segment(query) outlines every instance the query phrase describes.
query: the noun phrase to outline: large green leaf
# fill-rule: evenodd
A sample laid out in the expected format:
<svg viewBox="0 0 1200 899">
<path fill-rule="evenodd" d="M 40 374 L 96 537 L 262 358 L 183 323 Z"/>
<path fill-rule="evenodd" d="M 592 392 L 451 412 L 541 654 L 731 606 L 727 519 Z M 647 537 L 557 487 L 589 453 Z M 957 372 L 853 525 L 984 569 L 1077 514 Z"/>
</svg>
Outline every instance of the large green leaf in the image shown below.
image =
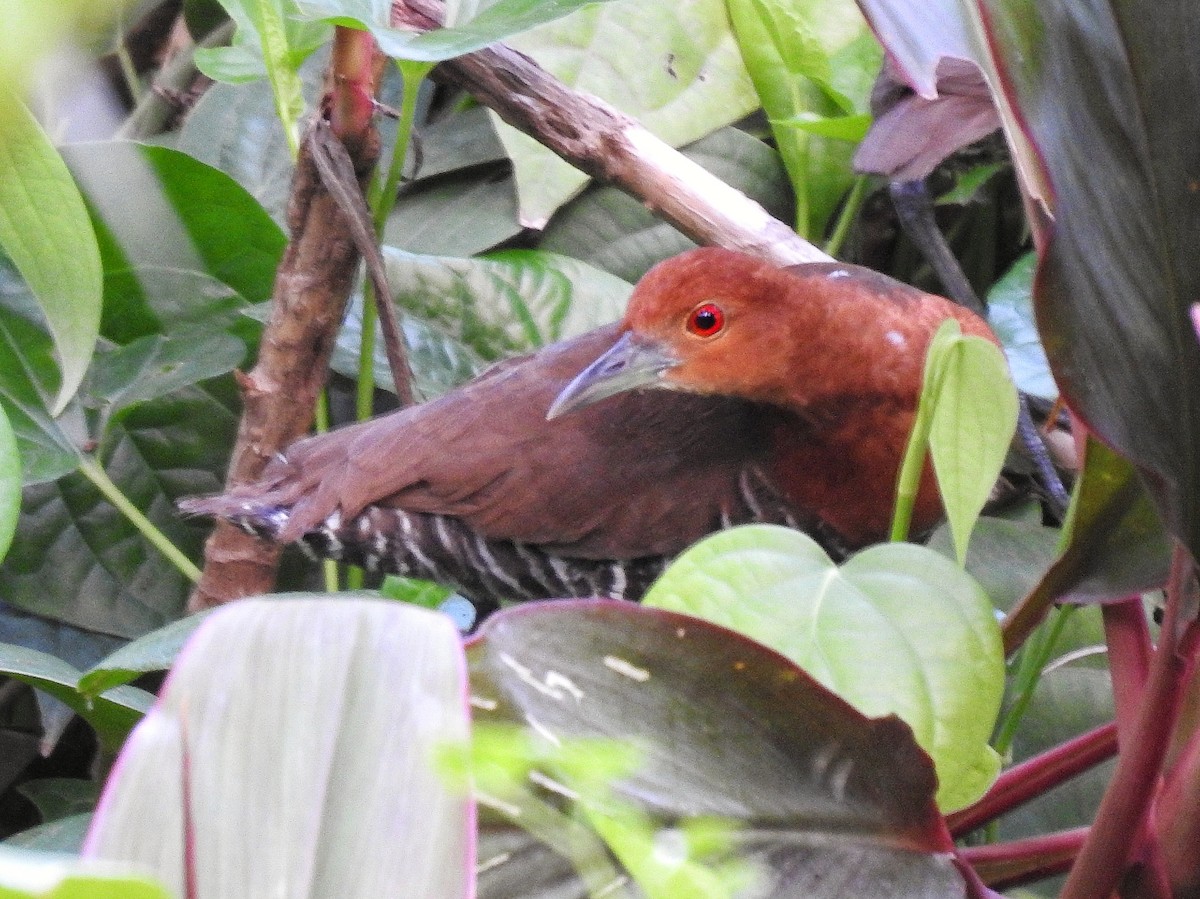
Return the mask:
<svg viewBox="0 0 1200 899">
<path fill-rule="evenodd" d="M 645 204 L 614 187 L 595 185 L 560 209 L 548 223 L 539 248 L 577 258 L 634 283 L 660 260 L 695 247 L 695 243 L 646 208 Z M 727 126 L 681 149 L 684 155 L 758 202 L 773 216 L 787 220 L 794 212 L 792 190 L 778 153 L 762 141 L 736 128 Z"/>
<path fill-rule="evenodd" d="M 689 143 L 749 113 L 759 105 L 730 31 L 723 0 L 626 0 L 620 3 L 593 6 L 510 41 L 513 47 L 531 56 L 565 84 L 607 100 L 673 146 Z M 523 226 L 541 229 L 556 209 L 581 190 L 588 177 L 530 138 L 507 125 L 498 124 L 498 131 L 515 167 Z"/>
<path fill-rule="evenodd" d="M 273 894 L 348 899 L 402 893 L 447 899 L 470 894 L 473 877 L 470 804 L 434 771 L 433 754 L 442 745 L 467 739 L 466 676 L 458 633 L 445 616 L 396 603 L 358 600 L 311 599 L 279 602 L 247 601 L 228 606 L 208 618 L 183 651 L 156 705 L 131 736 L 115 766 L 89 833 L 84 855 L 144 864 L 182 897 L 186 881 L 196 885 L 195 899 Z"/>
<path fill-rule="evenodd" d="M 1154 15 L 1108 0 L 1056 0 L 1000 4 L 983 0 L 988 39 L 995 48 L 1007 97 L 1019 110 L 1052 186 L 1054 220 L 1035 281 L 1035 305 L 1048 356 L 1066 400 L 1096 434 L 1138 467 L 1173 533 L 1200 554 L 1200 345 L 1189 313 L 1200 294 L 1200 268 L 1195 265 L 1195 235 L 1200 232 L 1200 191 L 1194 188 L 1200 167 L 1200 144 L 1195 139 L 1193 114 L 1200 102 L 1200 62 L 1194 50 L 1194 7 L 1180 0 L 1155 5 Z"/>
<path fill-rule="evenodd" d="M 871 85 L 881 63 L 881 53 L 855 4 L 849 0 L 805 2 L 782 0 L 729 0 L 727 7 L 742 56 L 766 114 L 798 198 L 796 222 L 798 233 L 810 239 L 822 237 L 828 220 L 855 176 L 849 163 L 854 144 L 825 138 L 810 133 L 818 122 L 827 126 L 865 114 Z M 802 116 L 807 118 L 810 126 L 802 130 L 795 125 Z"/>
<path fill-rule="evenodd" d="M 369 29 L 385 54 L 398 59 L 437 62 L 472 52 L 541 24 L 552 21 L 588 5 L 605 0 L 496 0 L 466 21 L 450 21 L 451 26 L 423 32 L 390 27 L 392 0 L 297 0 L 298 5 L 308 16 Z"/>
<path fill-rule="evenodd" d="M 0 207 L 0 244 L 40 304 L 58 356 L 60 375 L 57 395 L 49 405 L 53 415 L 60 413 L 83 379 L 99 329 L 101 301 L 101 264 L 96 239 L 77 185 L 44 131 L 24 106 L 0 91 Z"/>
<path fill-rule="evenodd" d="M 51 483 L 26 488 L 23 513 L 11 551 L 0 568 L 0 595 L 22 609 L 104 633 L 133 638 L 179 617 L 190 585 L 184 576 L 139 534 L 82 474 L 75 473 Z M 170 540 L 194 558 L 198 557 L 206 528 L 202 523 L 181 521 L 174 504 L 181 496 L 218 491 L 237 426 L 234 412 L 207 393 L 192 387 L 125 410 L 112 418 L 97 452 L 110 477 Z"/>
<path fill-rule="evenodd" d="M 699 817 L 723 819 L 730 852 L 759 875 L 739 896 L 962 896 L 965 889 L 944 851 L 949 847 L 933 802 L 935 783 L 929 762 L 897 719 L 866 719 L 786 659 L 740 635 L 689 616 L 612 601 L 558 601 L 508 609 L 490 618 L 468 649 L 476 724 L 507 723 L 524 727 L 545 761 L 519 790 L 492 805 L 516 823 L 559 820 L 559 832 L 546 834 L 585 871 L 575 874 L 552 856 L 529 851 L 529 842 L 510 841 L 511 854 L 490 853 L 480 884 L 483 896 L 584 896 L 577 877 L 589 878 L 588 863 L 597 861 L 576 816 L 552 813 L 565 797 L 588 798 L 586 765 L 564 771 L 558 748 L 589 740 L 616 741 L 627 754 L 631 746 L 641 763 L 611 784 L 612 799 L 644 814 L 659 832 L 654 846 L 675 845 L 674 860 L 686 853 L 687 823 Z M 625 759 L 606 760 L 602 754 L 592 764 L 624 769 Z"/>
<path fill-rule="evenodd" d="M 81 422 L 76 414 L 57 421 L 49 411 L 59 384 L 59 366 L 44 318 L 31 294 L 14 271 L 0 263 L 0 391 L 23 465 L 23 480 L 30 484 L 49 481 L 75 470 L 79 461 L 78 443 L 83 438 Z"/>
<path fill-rule="evenodd" d="M 107 751 L 115 750 L 148 708 L 153 697 L 142 690 L 127 686 L 116 687 L 96 697 L 83 697 L 78 688 L 80 673 L 75 667 L 54 656 L 24 647 L 0 643 L 0 673 L 6 676 L 43 690 L 66 704 L 94 727 Z"/>
<path fill-rule="evenodd" d="M 223 172 L 172 149 L 117 141 L 76 145 L 65 150 L 66 160 L 87 194 L 100 230 L 106 277 L 103 334 L 121 343 L 183 323 L 201 323 L 209 312 L 228 307 L 229 299 L 212 286 L 212 279 L 238 294 L 243 302 L 257 303 L 271 297 L 274 275 L 287 238 L 251 194 Z"/>
<path fill-rule="evenodd" d="M 993 607 L 977 583 L 954 564 L 923 547 L 901 543 L 873 546 L 837 567 L 809 536 L 789 529 L 763 525 L 728 530 L 705 539 L 680 556 L 646 595 L 645 604 L 691 613 L 747 634 L 787 656 L 866 715 L 896 714 L 912 727 L 917 740 L 936 762 L 939 778 L 938 804 L 949 811 L 978 798 L 998 772 L 999 760 L 987 744 L 999 709 L 1004 683 L 1003 655 Z"/>
<path fill-rule="evenodd" d="M 389 283 L 397 303 L 420 314 L 488 360 L 522 351 L 577 334 L 619 317 L 632 287 L 627 283 L 571 258 L 535 251 L 512 251 L 481 259 L 461 259 L 411 255 L 385 247 Z"/>
</svg>

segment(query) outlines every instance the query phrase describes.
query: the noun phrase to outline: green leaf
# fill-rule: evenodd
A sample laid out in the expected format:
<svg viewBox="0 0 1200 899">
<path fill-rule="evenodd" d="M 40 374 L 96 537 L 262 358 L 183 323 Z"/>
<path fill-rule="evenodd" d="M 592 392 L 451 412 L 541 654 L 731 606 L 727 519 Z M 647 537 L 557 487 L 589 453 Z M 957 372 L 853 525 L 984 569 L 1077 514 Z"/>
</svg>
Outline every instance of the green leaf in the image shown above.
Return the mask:
<svg viewBox="0 0 1200 899">
<path fill-rule="evenodd" d="M 694 247 L 694 243 L 645 207 L 644 203 L 613 187 L 594 185 L 559 210 L 548 224 L 539 246 L 544 250 L 573 257 L 631 282 L 636 282 L 648 269 L 661 260 Z M 732 126 L 719 130 L 681 149 L 684 155 L 756 201 L 777 218 L 790 218 L 794 210 L 788 177 L 777 152 L 758 139 Z"/>
<path fill-rule="evenodd" d="M 76 856 L 81 852 L 83 843 L 91 818 L 91 814 L 82 814 L 39 825 L 16 834 L 5 841 L 5 845 L 15 848 L 36 850 L 43 854 L 49 852 L 65 853 Z"/>
<path fill-rule="evenodd" d="M 986 39 L 995 51 L 1006 103 L 1020 111 L 1021 125 L 1037 147 L 1041 170 L 1051 183 L 1053 224 L 1035 280 L 1035 301 L 1046 350 L 1065 399 L 1098 437 L 1136 465 L 1170 529 L 1196 556 L 1200 551 L 1200 345 L 1189 313 L 1200 294 L 1200 268 L 1195 263 L 1195 235 L 1200 232 L 1200 193 L 1193 189 L 1197 170 L 1194 135 L 1188 121 L 1200 102 L 1200 62 L 1186 37 L 1194 26 L 1194 9 L 1184 1 L 1157 5 L 1153 16 L 1108 0 L 1001 4 L 985 0 Z"/>
<path fill-rule="evenodd" d="M 853 146 L 845 142 L 860 140 L 870 119 L 866 112 L 870 80 L 879 69 L 881 57 L 854 2 L 786 2 L 782 0 L 730 0 L 727 6 L 741 54 L 768 119 L 797 197 L 796 230 L 809 239 L 823 236 L 828 221 L 855 176 L 849 163 Z M 861 70 L 851 98 L 833 86 L 834 71 Z M 835 54 L 858 44 L 857 48 L 839 56 L 835 66 Z"/>
<path fill-rule="evenodd" d="M 55 479 L 76 469 L 80 458 L 76 440 L 82 437 L 82 423 L 71 412 L 57 421 L 48 411 L 59 382 L 59 367 L 54 355 L 53 342 L 45 326 L 45 321 L 34 299 L 15 272 L 0 263 L 0 393 L 22 462 L 22 473 L 25 484 L 35 484 Z M 70 437 L 64 430 L 64 426 L 73 430 Z"/>
<path fill-rule="evenodd" d="M 954 564 L 930 550 L 910 544 L 877 544 L 837 567 L 815 541 L 800 532 L 766 525 L 732 529 L 706 538 L 679 557 L 647 594 L 645 604 L 692 614 L 739 631 L 786 655 L 818 681 L 868 715 L 896 714 L 911 727 L 918 742 L 934 758 L 939 778 L 938 803 L 944 811 L 958 808 L 981 796 L 999 771 L 999 760 L 987 744 L 999 709 L 1004 683 L 1003 655 L 993 607 L 977 583 Z"/>
<path fill-rule="evenodd" d="M 336 895 L 347 899 L 385 895 L 401 882 L 413 896 L 457 897 L 470 893 L 473 814 L 468 799 L 446 785 L 433 768 L 434 749 L 467 738 L 466 682 L 459 634 L 444 616 L 390 602 L 323 598 L 281 601 L 245 601 L 222 608 L 207 619 L 180 656 L 157 704 L 130 738 L 117 761 L 89 833 L 86 856 L 144 864 L 179 895 L 185 895 L 184 860 L 193 865 L 197 884 L 227 883 L 231 895 Z M 185 823 L 194 839 L 185 846 Z"/>
<path fill-rule="evenodd" d="M 635 4 L 606 4 L 586 8 L 561 21 L 510 40 L 512 47 L 531 56 L 566 85 L 605 99 L 673 146 L 685 145 L 744 116 L 758 105 L 730 32 L 723 0 L 640 0 Z M 520 201 L 520 222 L 526 227 L 541 229 L 554 211 L 584 187 L 588 177 L 509 125 L 497 124 L 498 132 L 514 165 Z"/>
<path fill-rule="evenodd" d="M 106 750 L 113 751 L 120 746 L 128 733 L 150 706 L 153 696 L 145 691 L 131 687 L 123 686 L 107 691 L 94 698 L 85 698 L 78 689 L 80 673 L 76 668 L 54 656 L 24 647 L 0 642 L 0 674 L 42 690 L 64 703 L 88 722 L 95 730 Z"/>
<path fill-rule="evenodd" d="M 35 805 L 43 822 L 47 823 L 83 813 L 90 813 L 94 808 L 99 795 L 99 785 L 94 781 L 75 778 L 54 777 L 25 781 L 16 787 L 17 791 Z"/>
<path fill-rule="evenodd" d="M 79 680 L 79 690 L 86 696 L 95 696 L 110 688 L 127 683 L 144 673 L 167 670 L 173 663 L 186 642 L 211 612 L 205 612 L 181 618 L 131 641 L 92 666 Z"/>
<path fill-rule="evenodd" d="M 1018 411 L 1018 399 L 1002 354 L 991 342 L 979 337 L 959 335 L 956 339 L 944 345 L 935 340 L 931 347 L 931 362 L 937 378 L 929 445 L 940 491 L 950 524 L 959 561 L 964 561 L 972 529 L 999 476 L 1015 430 Z M 941 354 L 934 360 L 933 352 Z"/>
<path fill-rule="evenodd" d="M 512 176 L 492 170 L 471 172 L 416 185 L 405 190 L 386 223 L 383 238 L 385 244 L 412 253 L 464 257 L 483 252 L 518 235 L 522 230 L 518 222 L 517 200 Z"/>
<path fill-rule="evenodd" d="M 602 0 L 497 0 L 466 22 L 454 22 L 452 27 L 420 32 L 390 27 L 390 0 L 296 0 L 305 15 L 344 25 L 359 27 L 371 31 L 383 52 L 393 58 L 417 61 L 438 62 L 478 50 Z"/>
<path fill-rule="evenodd" d="M 99 632 L 134 638 L 180 616 L 191 583 L 115 510 L 82 474 L 74 473 L 55 482 L 27 488 L 16 538 L 0 570 L 0 593 L 9 603 L 31 612 Z M 159 530 L 193 559 L 199 557 L 207 525 L 180 519 L 174 503 L 183 496 L 219 491 L 237 426 L 234 411 L 193 386 L 113 415 L 97 453 L 110 477 Z"/>
<path fill-rule="evenodd" d="M 86 191 L 101 236 L 106 275 L 103 333 L 121 344 L 150 333 L 162 333 L 181 323 L 211 325 L 210 316 L 247 303 L 261 302 L 271 296 L 275 274 L 287 237 L 254 198 L 227 174 L 170 148 L 116 141 L 75 145 L 64 150 L 65 159 Z M 227 285 L 241 300 L 219 290 L 219 285 Z"/>
<path fill-rule="evenodd" d="M 131 866 L 105 864 L 31 850 L 0 846 L 0 895 L 7 899 L 172 899 L 171 894 L 159 884 L 143 876 Z"/>
<path fill-rule="evenodd" d="M 22 470 L 20 453 L 14 433 L 2 404 L 0 404 L 0 560 L 2 560 L 10 545 L 15 531 L 20 509 L 22 482 Z"/>
<path fill-rule="evenodd" d="M 92 354 L 99 328 L 101 301 L 101 265 L 95 235 L 74 180 L 41 127 L 23 105 L 1 94 L 0 117 L 5 124 L 0 129 L 0 244 L 37 298 L 55 343 L 61 374 L 56 398 L 49 404 L 52 416 L 60 413 L 80 385 Z"/>
<path fill-rule="evenodd" d="M 1018 259 L 988 293 L 988 322 L 1003 344 L 1013 379 L 1020 390 L 1033 395 L 1053 399 L 1058 396 L 1058 388 L 1054 381 L 1037 329 L 1032 300 L 1032 288 L 1037 256 L 1031 252 Z"/>
<path fill-rule="evenodd" d="M 572 259 L 535 251 L 513 251 L 482 259 L 461 259 L 418 256 L 384 248 L 389 283 L 397 303 L 441 327 L 487 361 L 577 334 L 619 317 L 631 288 L 629 284 Z"/>
</svg>

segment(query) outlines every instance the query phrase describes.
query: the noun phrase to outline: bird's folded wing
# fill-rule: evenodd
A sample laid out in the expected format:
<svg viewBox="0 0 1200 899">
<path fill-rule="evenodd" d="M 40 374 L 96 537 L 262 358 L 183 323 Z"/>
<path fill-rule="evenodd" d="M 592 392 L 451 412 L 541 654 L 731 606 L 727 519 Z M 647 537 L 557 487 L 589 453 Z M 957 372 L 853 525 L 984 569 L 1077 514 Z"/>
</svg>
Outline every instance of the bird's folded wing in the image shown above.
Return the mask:
<svg viewBox="0 0 1200 899">
<path fill-rule="evenodd" d="M 261 482 L 192 508 L 209 514 L 228 515 L 246 500 L 291 511 L 279 539 L 294 540 L 335 512 L 350 518 L 372 504 L 458 517 L 486 538 L 535 544 L 559 553 L 586 558 L 621 559 L 676 553 L 727 520 L 754 519 L 755 491 L 765 489 L 759 472 L 768 449 L 762 408 L 742 401 L 655 390 L 619 395 L 549 422 L 544 416 L 552 401 L 571 379 L 612 344 L 619 331 L 612 325 L 498 366 L 478 380 L 435 401 L 296 443 L 268 467 Z"/>
</svg>

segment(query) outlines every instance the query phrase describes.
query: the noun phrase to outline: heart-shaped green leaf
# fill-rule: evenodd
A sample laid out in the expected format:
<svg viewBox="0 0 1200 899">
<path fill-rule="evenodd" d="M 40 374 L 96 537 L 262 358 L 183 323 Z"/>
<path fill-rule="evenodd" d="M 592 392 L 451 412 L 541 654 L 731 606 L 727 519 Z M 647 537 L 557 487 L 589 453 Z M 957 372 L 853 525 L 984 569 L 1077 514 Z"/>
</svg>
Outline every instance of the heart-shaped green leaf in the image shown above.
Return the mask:
<svg viewBox="0 0 1200 899">
<path fill-rule="evenodd" d="M 945 811 L 959 807 L 981 796 L 999 770 L 999 760 L 987 744 L 999 709 L 1004 683 L 1003 653 L 993 607 L 977 583 L 952 562 L 924 547 L 898 543 L 873 546 L 838 566 L 804 533 L 773 526 L 757 525 L 720 532 L 696 544 L 673 563 L 645 597 L 648 605 L 690 613 L 744 633 L 787 656 L 866 715 L 896 714 L 912 727 L 917 740 L 936 762 L 939 778 L 938 802 Z"/>
</svg>

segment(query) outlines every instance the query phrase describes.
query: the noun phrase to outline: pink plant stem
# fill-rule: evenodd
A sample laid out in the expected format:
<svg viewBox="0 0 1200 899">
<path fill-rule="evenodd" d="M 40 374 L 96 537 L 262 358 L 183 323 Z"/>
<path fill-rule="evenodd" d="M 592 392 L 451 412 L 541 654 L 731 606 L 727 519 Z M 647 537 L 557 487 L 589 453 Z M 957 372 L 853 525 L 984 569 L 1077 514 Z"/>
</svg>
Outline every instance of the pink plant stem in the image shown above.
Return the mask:
<svg viewBox="0 0 1200 899">
<path fill-rule="evenodd" d="M 1111 895 L 1121 881 L 1130 855 L 1137 848 L 1157 786 L 1158 777 L 1178 712 L 1192 659 L 1181 652 L 1180 606 L 1188 583 L 1193 576 L 1193 562 L 1186 550 L 1177 544 L 1173 555 L 1170 578 L 1167 587 L 1167 602 L 1159 643 L 1151 661 L 1149 677 L 1142 701 L 1136 712 L 1130 739 L 1121 739 L 1122 748 L 1114 776 L 1102 800 L 1091 831 L 1061 893 L 1061 899 L 1102 899 Z"/>
<path fill-rule="evenodd" d="M 947 816 L 946 821 L 951 833 L 957 838 L 991 821 L 1069 779 L 1112 757 L 1117 752 L 1117 724 L 1110 722 L 1010 768 L 999 777 L 985 796 L 973 805 Z"/>
<path fill-rule="evenodd" d="M 961 848 L 958 856 L 970 864 L 991 889 L 1002 889 L 1039 880 L 1061 873 L 1070 868 L 1087 837 L 1090 828 L 1084 827 L 1012 842 Z"/>
<path fill-rule="evenodd" d="M 1141 597 L 1136 596 L 1102 605 L 1101 609 L 1109 658 L 1118 731 L 1125 742 L 1131 735 L 1143 696 L 1151 665 L 1152 643 Z"/>
</svg>

